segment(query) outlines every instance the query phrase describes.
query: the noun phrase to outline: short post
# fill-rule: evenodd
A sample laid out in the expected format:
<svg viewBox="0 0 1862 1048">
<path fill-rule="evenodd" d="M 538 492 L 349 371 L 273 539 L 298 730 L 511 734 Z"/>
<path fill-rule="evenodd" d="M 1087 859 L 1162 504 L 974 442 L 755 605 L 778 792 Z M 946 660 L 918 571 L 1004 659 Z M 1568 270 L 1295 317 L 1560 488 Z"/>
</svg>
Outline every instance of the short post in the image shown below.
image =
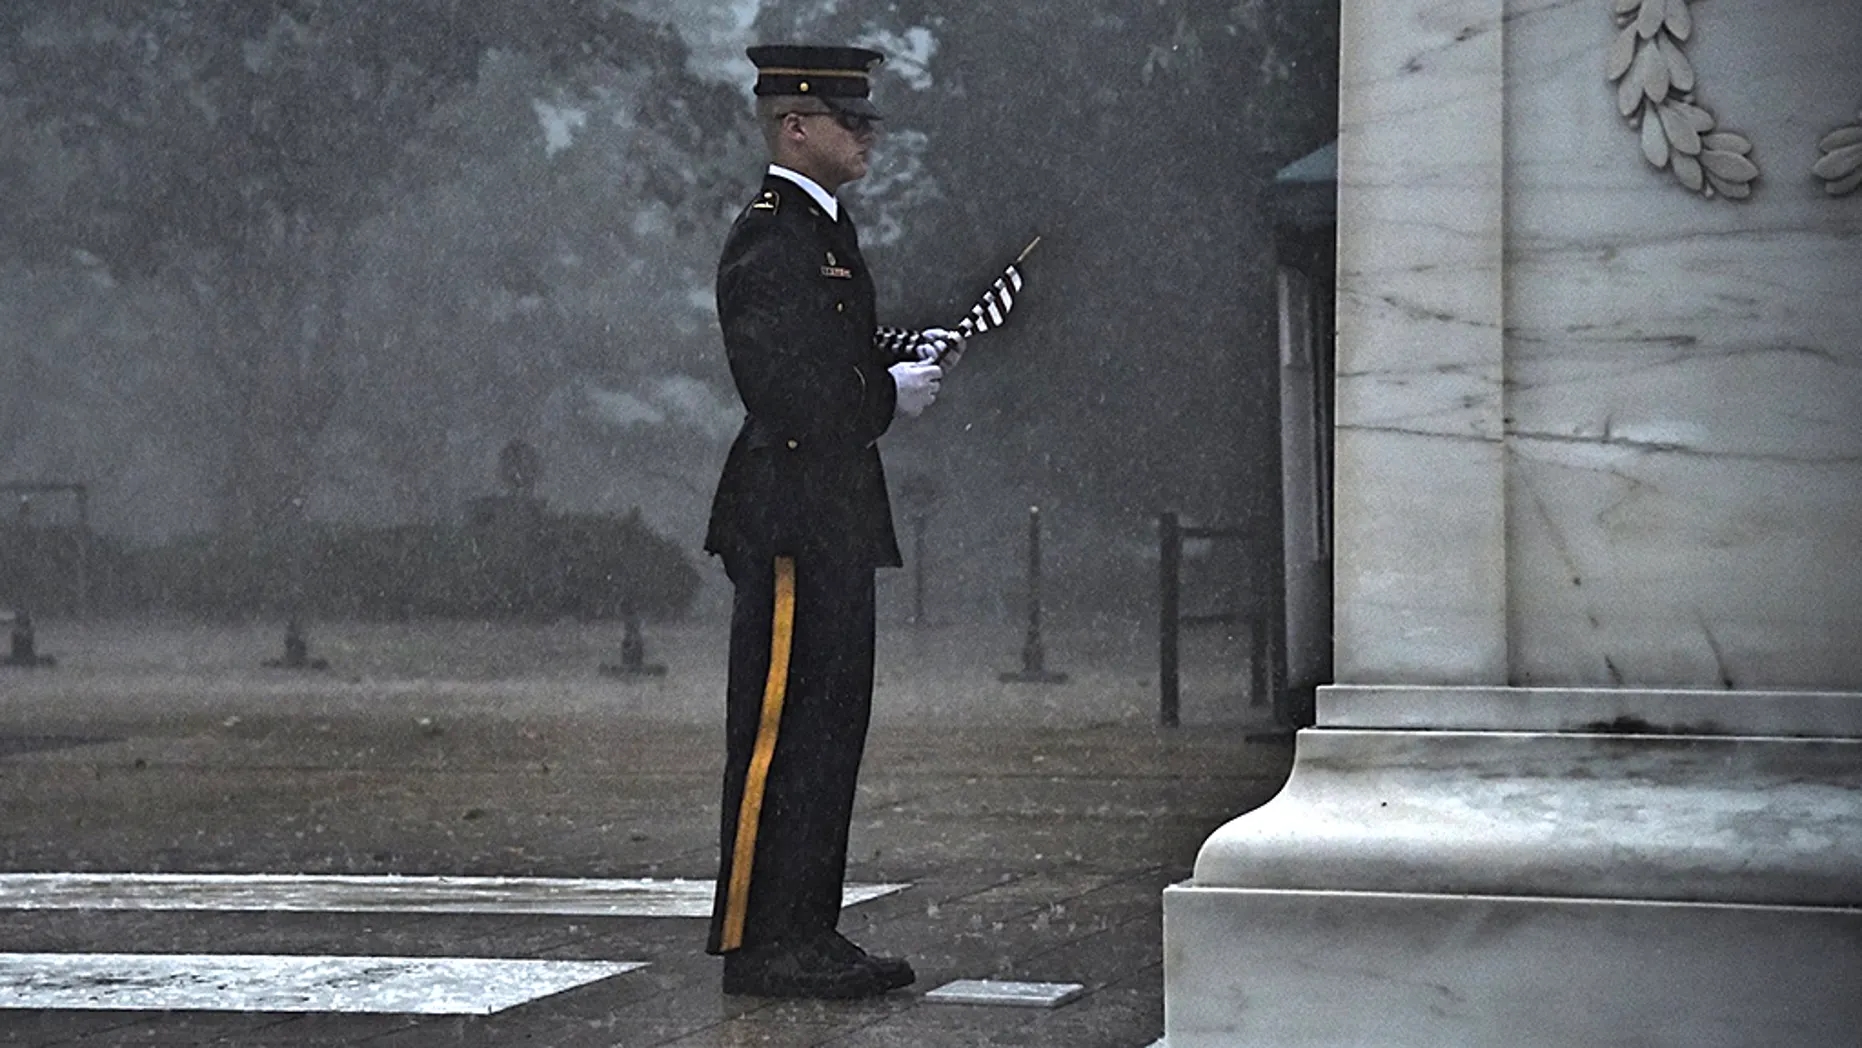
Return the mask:
<svg viewBox="0 0 1862 1048">
<path fill-rule="evenodd" d="M 1273 690 L 1272 675 L 1273 653 L 1270 649 L 1269 621 L 1266 615 L 1256 613 L 1250 620 L 1250 707 L 1261 707 L 1269 705 L 1270 694 Z"/>
<path fill-rule="evenodd" d="M 624 632 L 621 647 L 621 659 L 619 663 L 603 663 L 597 669 L 602 675 L 616 677 L 665 676 L 666 665 L 646 662 L 646 647 L 638 613 L 630 607 L 623 611 Z"/>
<path fill-rule="evenodd" d="M 1068 679 L 1067 674 L 1048 670 L 1045 666 L 1045 654 L 1041 631 L 1041 527 L 1039 506 L 1030 507 L 1029 520 L 1028 595 L 1028 626 L 1022 653 L 1022 669 L 998 675 L 1002 682 L 1061 684 Z"/>
<path fill-rule="evenodd" d="M 1160 725 L 1174 728 L 1179 722 L 1180 694 L 1180 615 L 1182 535 L 1180 518 L 1176 512 L 1164 512 L 1159 516 L 1160 558 L 1159 594 L 1160 598 L 1159 648 L 1160 684 Z"/>
<path fill-rule="evenodd" d="M 914 538 L 913 561 L 913 577 L 914 585 L 912 623 L 921 627 L 925 622 L 925 542 L 928 518 L 926 514 L 920 513 L 913 517 Z"/>
<path fill-rule="evenodd" d="M 329 660 L 310 657 L 308 639 L 299 614 L 294 610 L 287 619 L 283 641 L 283 658 L 267 660 L 262 664 L 267 668 L 297 670 L 329 670 Z"/>
<path fill-rule="evenodd" d="M 309 660 L 309 652 L 308 641 L 304 633 L 301 622 L 295 613 L 287 618 L 284 641 L 284 657 L 281 664 L 286 668 L 304 668 Z"/>
<path fill-rule="evenodd" d="M 21 592 L 11 625 L 8 656 L 3 665 L 16 668 L 41 668 L 55 665 L 55 659 L 37 653 L 35 629 L 31 607 L 37 595 L 38 553 L 36 533 L 33 528 L 31 498 L 21 497 L 19 508 L 19 544 L 21 550 L 19 584 Z"/>
<path fill-rule="evenodd" d="M 941 495 L 941 486 L 933 473 L 907 470 L 901 477 L 898 487 L 898 496 L 903 512 L 910 517 L 913 527 L 912 575 L 913 587 L 912 613 L 909 621 L 916 627 L 927 624 L 925 603 L 927 575 L 926 540 L 929 518 Z"/>
<path fill-rule="evenodd" d="M 77 514 L 78 544 L 76 558 L 77 614 L 82 621 L 90 618 L 92 585 L 90 575 L 90 562 L 92 539 L 89 516 L 88 487 L 80 483 L 74 487 Z"/>
<path fill-rule="evenodd" d="M 308 638 L 304 623 L 306 604 L 305 563 L 308 539 L 304 518 L 304 499 L 298 495 L 291 500 L 292 516 L 289 524 L 291 571 L 289 602 L 283 642 L 284 653 L 282 658 L 263 662 L 266 668 L 321 671 L 329 669 L 329 660 L 311 657 Z"/>
</svg>

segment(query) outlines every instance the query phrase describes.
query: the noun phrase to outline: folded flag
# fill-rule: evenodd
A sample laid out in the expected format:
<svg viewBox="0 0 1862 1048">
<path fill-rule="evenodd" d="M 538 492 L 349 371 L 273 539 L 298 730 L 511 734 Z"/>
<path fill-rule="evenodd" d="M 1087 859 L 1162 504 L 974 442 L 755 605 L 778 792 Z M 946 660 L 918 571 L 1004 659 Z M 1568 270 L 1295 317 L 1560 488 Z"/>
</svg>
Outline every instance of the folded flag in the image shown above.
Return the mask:
<svg viewBox="0 0 1862 1048">
<path fill-rule="evenodd" d="M 1041 240 L 1038 235 L 1005 270 L 1001 276 L 986 290 L 955 330 L 966 338 L 1002 325 L 1013 308 L 1023 285 L 1023 278 L 1019 267 Z"/>
<path fill-rule="evenodd" d="M 1002 325 L 1013 308 L 1025 283 L 1019 267 L 1041 240 L 1037 235 L 986 291 L 953 330 L 966 339 Z M 913 352 L 922 333 L 905 329 L 882 327 L 875 332 L 875 344 L 888 359 L 917 359 Z"/>
</svg>

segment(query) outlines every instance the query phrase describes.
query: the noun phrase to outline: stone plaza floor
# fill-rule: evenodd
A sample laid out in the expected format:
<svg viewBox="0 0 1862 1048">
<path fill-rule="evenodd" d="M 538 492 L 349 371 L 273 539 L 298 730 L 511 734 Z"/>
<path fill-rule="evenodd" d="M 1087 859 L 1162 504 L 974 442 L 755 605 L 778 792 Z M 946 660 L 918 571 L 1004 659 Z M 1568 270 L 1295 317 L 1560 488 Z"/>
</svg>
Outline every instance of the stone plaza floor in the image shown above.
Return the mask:
<svg viewBox="0 0 1862 1048">
<path fill-rule="evenodd" d="M 1185 727 L 1156 727 L 1155 639 L 1139 627 L 1078 627 L 1049 635 L 1049 664 L 1070 674 L 1064 685 L 1002 684 L 1022 642 L 1016 628 L 936 626 L 883 629 L 875 716 L 852 838 L 849 881 L 883 893 L 844 909 L 841 929 L 869 948 L 912 958 L 919 983 L 877 1001 L 785 1002 L 722 996 L 718 961 L 702 953 L 706 925 L 663 899 L 701 897 L 715 865 L 724 627 L 702 623 L 648 628 L 649 659 L 667 665 L 665 677 L 620 678 L 597 672 L 620 648 L 614 625 L 316 625 L 310 640 L 332 669 L 312 674 L 260 668 L 279 648 L 277 628 L 136 622 L 42 625 L 39 648 L 61 660 L 53 670 L 0 672 L 0 1045 L 465 1046 L 1149 1046 L 1162 1035 L 1161 889 L 1187 876 L 1199 844 L 1221 822 L 1268 799 L 1284 782 L 1291 746 L 1254 735 L 1266 714 L 1227 687 L 1246 672 L 1211 650 L 1185 676 Z M 1082 984 L 1085 994 L 1054 1009 L 935 1003 L 925 993 L 959 978 Z M 13 878 L 6 874 L 331 875 L 300 886 L 279 876 L 205 888 L 146 878 Z M 417 1014 L 442 968 L 468 1014 Z M 72 993 L 113 995 L 122 1011 L 69 1006 Z M 490 903 L 457 906 L 460 892 Z"/>
</svg>

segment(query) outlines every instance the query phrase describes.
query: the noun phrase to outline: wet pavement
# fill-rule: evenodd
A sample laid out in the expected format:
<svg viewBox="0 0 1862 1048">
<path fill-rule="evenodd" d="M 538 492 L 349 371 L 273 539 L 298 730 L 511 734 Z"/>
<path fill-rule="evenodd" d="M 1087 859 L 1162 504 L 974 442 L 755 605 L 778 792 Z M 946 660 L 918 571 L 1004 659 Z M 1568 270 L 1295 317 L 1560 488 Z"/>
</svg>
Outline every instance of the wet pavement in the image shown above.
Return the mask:
<svg viewBox="0 0 1862 1048">
<path fill-rule="evenodd" d="M 700 918 L 535 912 L 184 910 L 0 908 L 0 950 L 12 955 L 105 953 L 645 963 L 487 1015 L 0 1009 L 0 1043 L 11 1045 L 523 1045 L 1150 1046 L 1162 1032 L 1161 889 L 1187 876 L 1198 845 L 1220 823 L 1277 792 L 1291 758 L 1286 742 L 1249 741 L 1263 714 L 1231 690 L 1246 664 L 1211 647 L 1186 677 L 1185 728 L 1155 728 L 1155 640 L 1139 626 L 1099 626 L 1054 632 L 1049 659 L 1071 677 L 1066 685 L 1001 684 L 1022 641 L 1015 629 L 898 626 L 882 633 L 876 713 L 852 837 L 849 881 L 908 887 L 844 909 L 841 930 L 868 948 L 910 957 L 921 977 L 910 990 L 863 1002 L 783 1002 L 722 996 Z M 0 675 L 0 873 L 241 873 L 705 880 L 715 871 L 723 628 L 701 624 L 649 629 L 650 657 L 670 667 L 665 678 L 613 678 L 596 671 L 618 651 L 619 628 L 568 624 L 536 627 L 322 625 L 311 638 L 334 671 L 308 675 L 258 668 L 276 645 L 275 629 L 117 623 L 43 628 L 40 647 L 61 657 L 58 669 Z M 958 978 L 1083 983 L 1086 994 L 1052 1010 L 926 1002 L 924 993 Z"/>
</svg>

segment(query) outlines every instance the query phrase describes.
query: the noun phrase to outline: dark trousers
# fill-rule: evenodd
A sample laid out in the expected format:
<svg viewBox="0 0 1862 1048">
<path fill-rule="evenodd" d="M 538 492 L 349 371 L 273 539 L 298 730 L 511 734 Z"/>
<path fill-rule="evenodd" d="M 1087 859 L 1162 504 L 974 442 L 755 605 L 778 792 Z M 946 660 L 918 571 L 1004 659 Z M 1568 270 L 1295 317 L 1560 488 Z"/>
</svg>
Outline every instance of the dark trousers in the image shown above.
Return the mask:
<svg viewBox="0 0 1862 1048">
<path fill-rule="evenodd" d="M 778 563 L 726 563 L 735 588 L 731 633 L 718 886 L 707 949 L 710 953 L 799 939 L 833 929 L 838 921 L 856 784 L 869 724 L 873 683 L 875 611 L 873 567 L 829 558 L 789 560 L 793 567 L 793 610 L 787 679 L 771 680 L 772 642 L 777 633 Z M 746 812 L 744 797 L 760 780 L 761 804 Z M 772 691 L 779 689 L 780 716 L 771 716 Z M 750 860 L 747 885 L 737 867 L 741 858 Z M 765 770 L 756 769 L 759 741 L 767 761 Z"/>
</svg>

